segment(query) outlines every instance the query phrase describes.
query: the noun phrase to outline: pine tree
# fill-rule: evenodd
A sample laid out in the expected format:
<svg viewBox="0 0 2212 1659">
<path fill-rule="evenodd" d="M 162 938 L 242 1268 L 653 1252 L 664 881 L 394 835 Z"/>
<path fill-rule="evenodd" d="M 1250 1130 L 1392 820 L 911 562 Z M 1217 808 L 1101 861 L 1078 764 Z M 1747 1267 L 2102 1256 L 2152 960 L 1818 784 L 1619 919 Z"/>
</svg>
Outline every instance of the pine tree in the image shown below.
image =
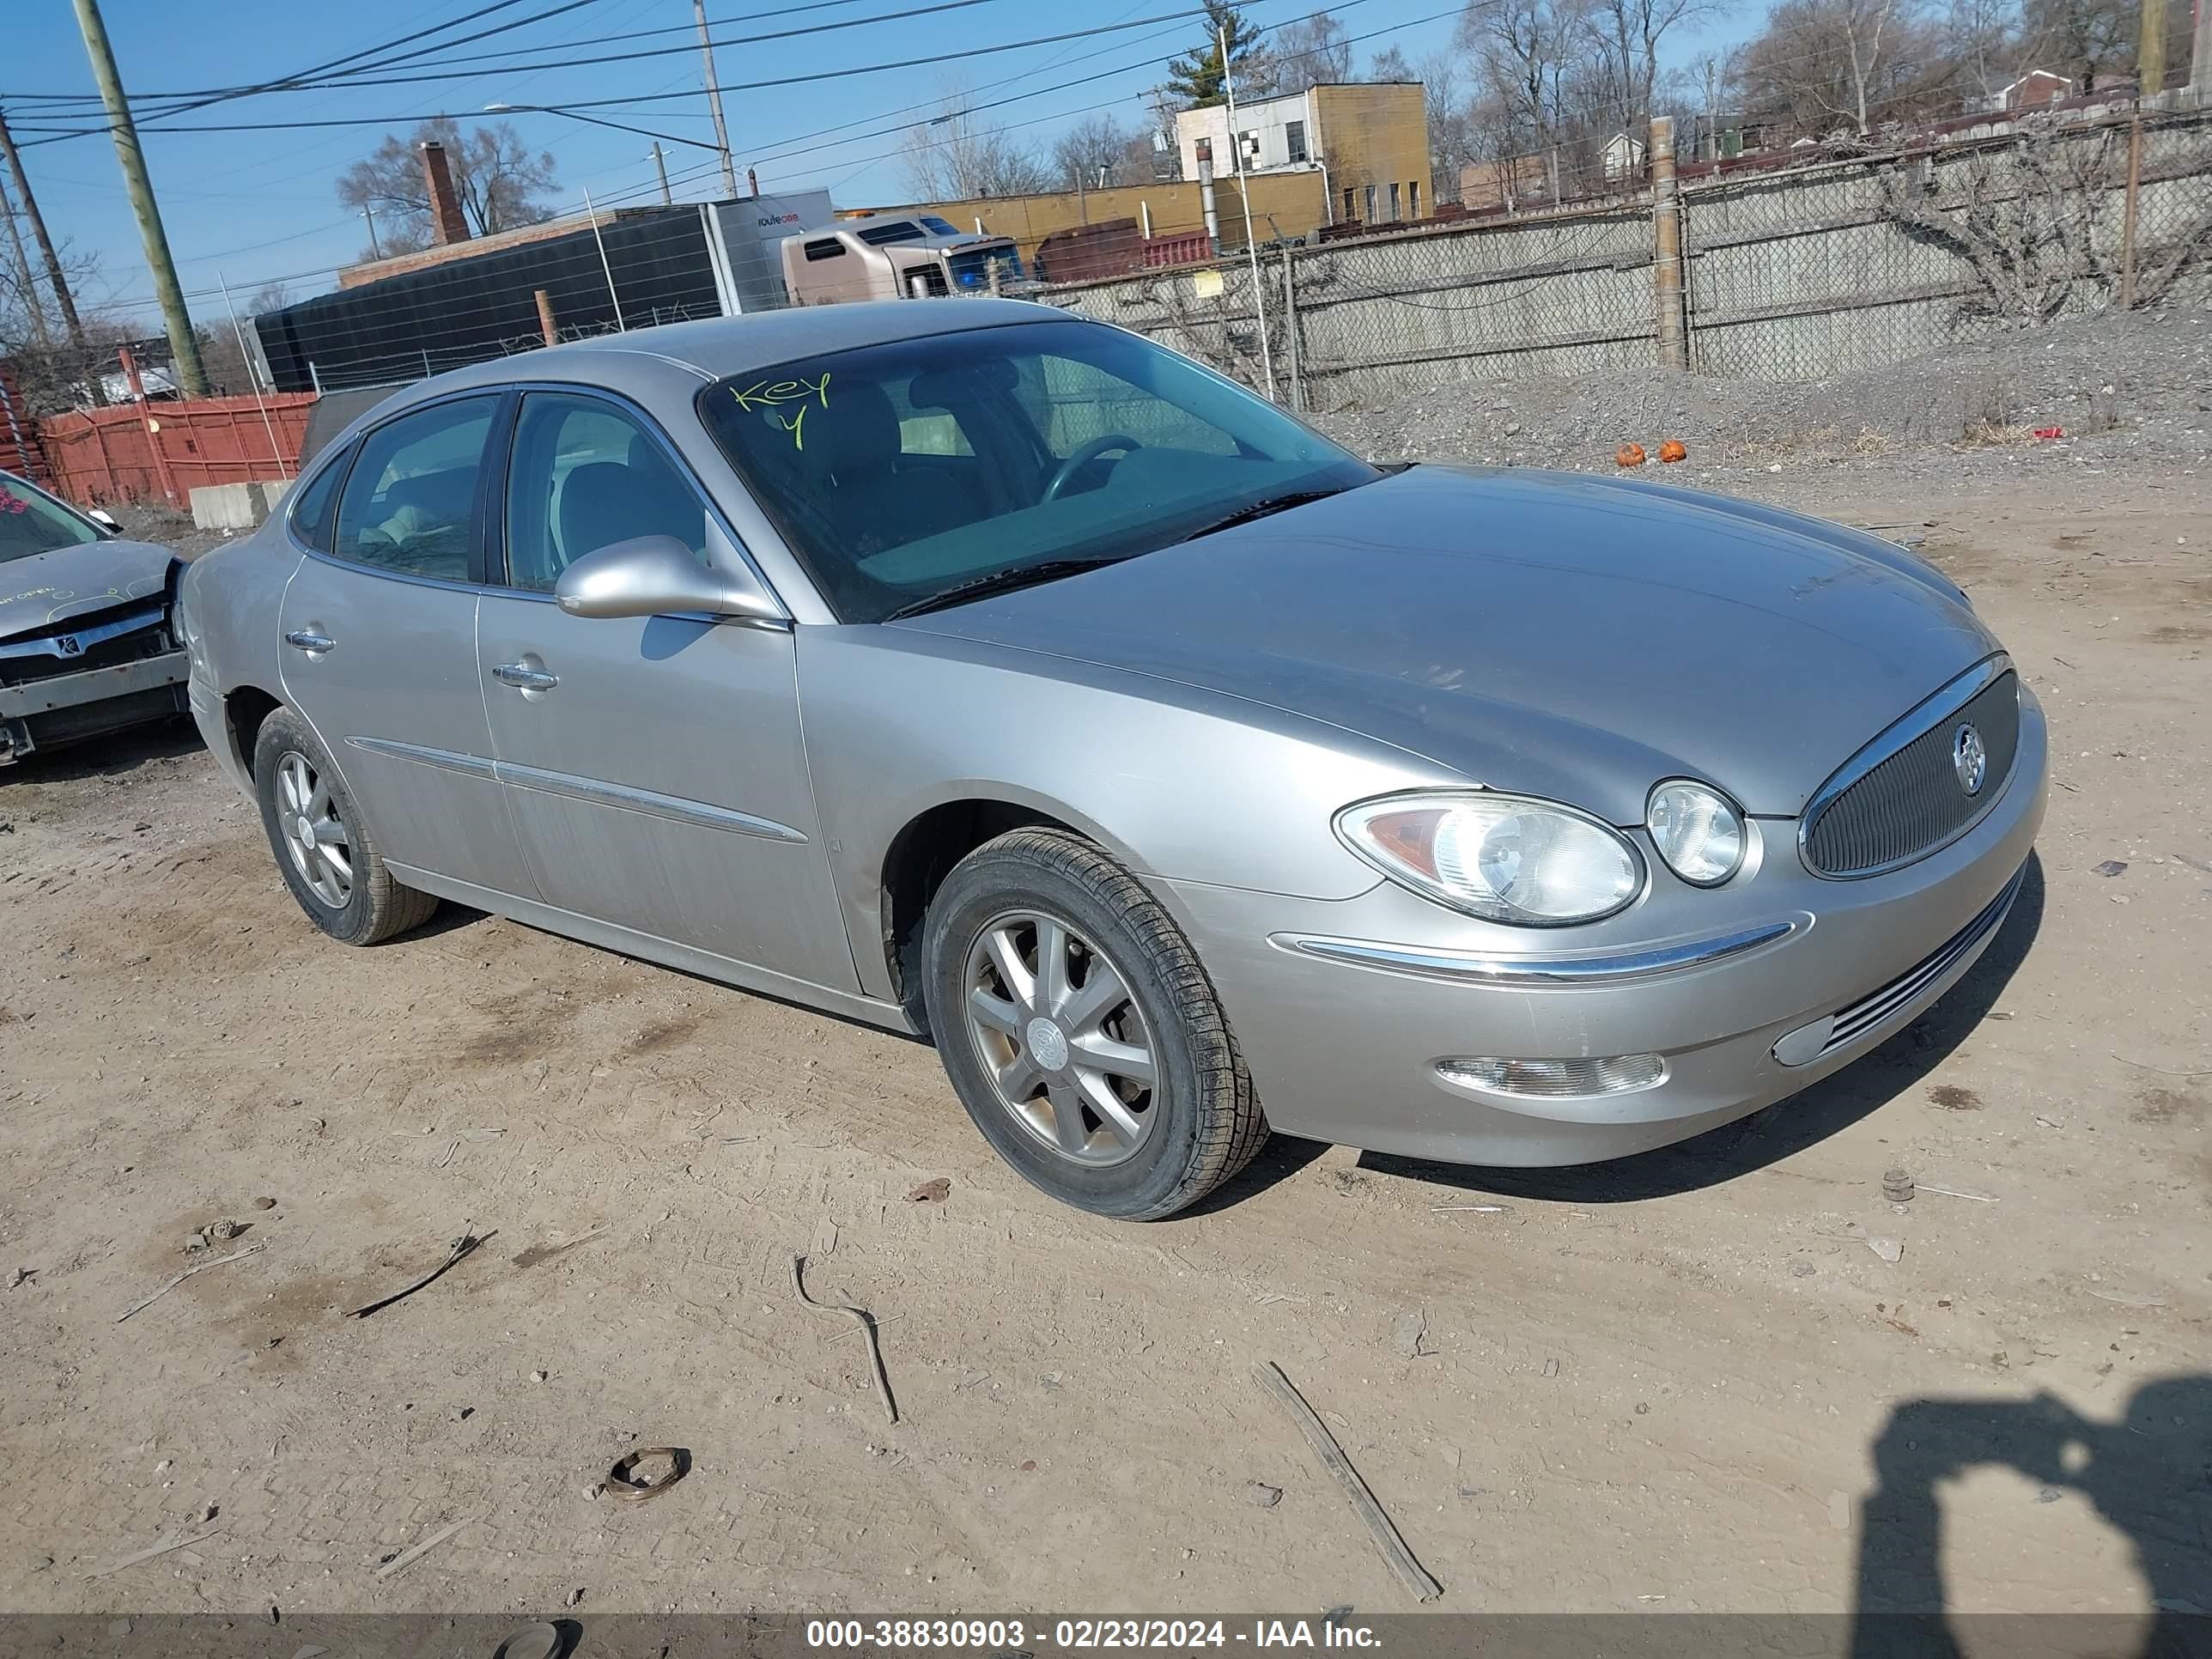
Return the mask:
<svg viewBox="0 0 2212 1659">
<path fill-rule="evenodd" d="M 1220 41 L 1225 33 L 1228 48 L 1228 65 L 1242 80 L 1249 58 L 1260 42 L 1261 30 L 1247 21 L 1232 0 L 1205 0 L 1207 34 L 1201 51 L 1174 61 L 1170 67 L 1169 93 L 1191 107 L 1205 107 L 1225 102 L 1224 75 Z"/>
</svg>

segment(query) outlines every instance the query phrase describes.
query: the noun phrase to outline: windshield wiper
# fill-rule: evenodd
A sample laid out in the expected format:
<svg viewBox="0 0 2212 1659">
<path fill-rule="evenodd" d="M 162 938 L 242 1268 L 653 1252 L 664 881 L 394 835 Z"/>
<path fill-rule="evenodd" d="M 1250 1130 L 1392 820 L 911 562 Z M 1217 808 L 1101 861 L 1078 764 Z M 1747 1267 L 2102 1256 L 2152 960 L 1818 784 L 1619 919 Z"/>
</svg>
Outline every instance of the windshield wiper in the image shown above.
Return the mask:
<svg viewBox="0 0 2212 1659">
<path fill-rule="evenodd" d="M 1343 487 L 1298 490 L 1255 501 L 1191 532 L 1179 539 L 1187 542 L 1242 524 L 1342 493 Z"/>
<path fill-rule="evenodd" d="M 890 612 L 883 621 L 898 620 L 998 592 L 1007 592 L 1120 562 L 1128 555 L 1090 558 L 1065 558 L 1009 568 L 967 580 L 939 592 L 911 602 Z"/>
</svg>

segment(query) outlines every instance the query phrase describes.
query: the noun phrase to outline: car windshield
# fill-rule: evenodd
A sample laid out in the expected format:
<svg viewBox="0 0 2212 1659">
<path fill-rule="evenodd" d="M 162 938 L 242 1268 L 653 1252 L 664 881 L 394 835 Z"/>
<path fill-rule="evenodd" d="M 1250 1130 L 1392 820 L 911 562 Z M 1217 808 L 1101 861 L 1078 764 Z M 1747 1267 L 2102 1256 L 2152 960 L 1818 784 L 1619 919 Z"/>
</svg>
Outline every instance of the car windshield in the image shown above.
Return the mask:
<svg viewBox="0 0 2212 1659">
<path fill-rule="evenodd" d="M 0 476 L 0 562 L 101 539 L 97 526 L 54 500 L 13 478 Z"/>
<path fill-rule="evenodd" d="M 831 605 L 846 621 L 878 622 L 954 593 L 1017 582 L 1030 566 L 1042 577 L 1154 550 L 1242 514 L 1366 483 L 1381 474 L 1239 386 L 1136 335 L 1074 319 L 960 330 L 795 361 L 720 381 L 700 396 L 704 421 Z"/>
</svg>

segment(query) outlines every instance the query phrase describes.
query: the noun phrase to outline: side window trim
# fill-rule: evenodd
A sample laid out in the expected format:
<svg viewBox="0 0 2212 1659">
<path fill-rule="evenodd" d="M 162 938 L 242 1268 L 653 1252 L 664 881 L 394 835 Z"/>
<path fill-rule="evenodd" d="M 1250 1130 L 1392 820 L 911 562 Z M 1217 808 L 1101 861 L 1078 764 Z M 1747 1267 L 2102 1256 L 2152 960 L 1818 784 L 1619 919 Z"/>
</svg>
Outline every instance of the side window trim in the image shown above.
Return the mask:
<svg viewBox="0 0 2212 1659">
<path fill-rule="evenodd" d="M 301 530 L 298 514 L 299 505 L 308 491 L 327 476 L 334 479 L 328 506 L 331 525 L 334 527 L 337 507 L 349 475 L 361 448 L 359 436 L 339 448 L 335 456 L 287 492 L 284 520 L 287 534 L 296 550 L 322 553 Z"/>
<path fill-rule="evenodd" d="M 506 532 L 506 506 L 512 494 L 513 438 L 520 424 L 521 400 L 532 395 L 553 395 L 599 403 L 628 419 L 654 444 L 678 476 L 698 499 L 713 530 L 717 529 L 744 568 L 789 617 L 791 609 L 759 567 L 744 541 L 694 468 L 650 413 L 625 396 L 608 388 L 580 382 L 532 381 L 516 383 L 508 389 L 511 404 L 501 438 L 501 453 L 495 521 L 500 536 L 494 560 L 487 543 L 487 587 L 502 596 L 556 603 L 550 592 L 512 585 Z M 708 545 L 712 548 L 715 539 L 710 533 Z"/>
<path fill-rule="evenodd" d="M 523 394 L 514 386 L 504 388 L 487 438 L 475 513 L 477 536 L 470 561 L 471 580 L 480 588 L 495 589 L 504 587 L 507 573 L 506 520 L 514 441 Z"/>
<path fill-rule="evenodd" d="M 340 480 L 332 503 L 332 528 L 335 532 L 354 467 L 375 436 L 394 424 L 430 410 L 466 400 L 489 401 L 495 405 L 482 459 L 470 523 L 479 544 L 469 553 L 468 567 L 472 574 L 483 568 L 482 501 L 495 445 L 501 435 L 500 420 L 505 405 L 514 396 L 512 387 L 473 386 L 410 405 L 359 433 L 349 447 L 346 477 Z M 315 550 L 301 543 L 307 553 L 346 569 L 375 575 L 383 579 L 471 592 L 481 585 L 475 577 L 457 580 L 345 557 L 334 550 Z"/>
</svg>

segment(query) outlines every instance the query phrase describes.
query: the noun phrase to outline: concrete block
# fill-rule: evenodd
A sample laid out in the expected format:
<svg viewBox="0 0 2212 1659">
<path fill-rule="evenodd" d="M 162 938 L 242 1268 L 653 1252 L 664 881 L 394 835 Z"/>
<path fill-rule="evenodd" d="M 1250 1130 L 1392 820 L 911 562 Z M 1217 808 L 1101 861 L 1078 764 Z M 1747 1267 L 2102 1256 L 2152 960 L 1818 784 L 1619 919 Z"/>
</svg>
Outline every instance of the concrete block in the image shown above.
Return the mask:
<svg viewBox="0 0 2212 1659">
<path fill-rule="evenodd" d="M 258 526 L 278 504 L 289 487 L 289 479 L 203 486 L 190 490 L 191 515 L 197 527 L 208 530 L 248 531 Z"/>
</svg>

